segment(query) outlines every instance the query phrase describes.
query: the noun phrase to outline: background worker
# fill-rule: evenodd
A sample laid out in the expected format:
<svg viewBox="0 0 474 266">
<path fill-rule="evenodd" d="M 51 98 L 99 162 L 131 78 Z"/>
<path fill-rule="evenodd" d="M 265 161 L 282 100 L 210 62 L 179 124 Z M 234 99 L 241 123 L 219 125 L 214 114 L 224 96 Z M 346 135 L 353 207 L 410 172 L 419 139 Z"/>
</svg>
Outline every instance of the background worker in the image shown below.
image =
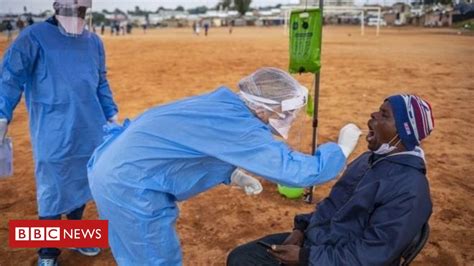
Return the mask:
<svg viewBox="0 0 474 266">
<path fill-rule="evenodd" d="M 13 117 L 13 112 L 24 92 L 29 116 L 30 132 L 35 162 L 35 170 L 39 219 L 60 220 L 63 213 L 70 219 L 81 219 L 86 203 L 92 199 L 88 183 L 86 165 L 93 151 L 103 140 L 103 126 L 108 121 L 116 120 L 118 110 L 113 98 L 106 76 L 105 56 L 103 44 L 98 36 L 84 29 L 86 22 L 85 17 L 87 9 L 93 4 L 90 0 L 55 0 L 53 6 L 56 14 L 44 22 L 36 23 L 24 29 L 5 53 L 0 76 L 0 131 L 3 138 Z M 38 265 L 55 265 L 61 250 L 54 248 L 41 248 L 39 254 Z M 85 255 L 97 255 L 100 250 L 96 248 L 82 248 L 77 250 Z"/>
</svg>

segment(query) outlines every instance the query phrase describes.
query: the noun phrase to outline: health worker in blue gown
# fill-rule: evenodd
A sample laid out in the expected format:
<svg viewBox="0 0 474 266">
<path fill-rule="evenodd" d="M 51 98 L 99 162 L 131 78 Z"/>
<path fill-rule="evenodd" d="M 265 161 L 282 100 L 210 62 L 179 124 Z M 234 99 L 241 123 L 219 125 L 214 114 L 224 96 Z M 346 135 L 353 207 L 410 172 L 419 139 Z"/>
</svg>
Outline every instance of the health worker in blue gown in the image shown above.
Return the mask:
<svg viewBox="0 0 474 266">
<path fill-rule="evenodd" d="M 258 180 L 243 171 L 258 175 L 268 180 L 289 186 L 302 187 L 324 183 L 334 178 L 343 168 L 346 158 L 356 145 L 360 131 L 352 124 L 341 131 L 339 143 L 327 143 L 319 147 L 316 155 L 307 155 L 290 149 L 287 144 L 274 138 L 273 133 L 286 138 L 299 110 L 306 104 L 308 91 L 284 71 L 273 68 L 263 68 L 240 81 L 238 94 L 225 87 L 203 95 L 188 98 L 150 109 L 131 121 L 126 121 L 122 127 L 110 127 L 107 140 L 96 149 L 88 165 L 89 183 L 101 218 L 109 221 L 109 242 L 114 256 L 119 265 L 181 265 L 182 257 L 178 236 L 175 230 L 175 223 L 179 213 L 176 201 L 183 201 L 220 184 L 234 184 L 243 188 L 247 194 L 258 194 L 263 190 Z"/>
<path fill-rule="evenodd" d="M 87 177 L 87 163 L 93 151 L 103 140 L 103 125 L 110 121 L 115 120 L 118 112 L 106 76 L 105 56 L 103 44 L 98 36 L 84 29 L 86 22 L 86 10 L 92 6 L 91 0 L 57 0 L 52 4 L 56 14 L 47 20 L 25 28 L 5 52 L 0 77 L 0 134 L 3 142 L 8 126 L 12 121 L 15 108 L 24 93 L 29 119 L 29 125 L 35 165 L 38 211 L 40 219 L 61 219 L 61 214 L 66 214 L 69 219 L 81 219 L 85 204 L 92 199 Z M 49 248 L 39 250 L 39 265 L 55 265 L 60 249 Z M 77 249 L 85 255 L 97 255 L 99 249 Z"/>
</svg>

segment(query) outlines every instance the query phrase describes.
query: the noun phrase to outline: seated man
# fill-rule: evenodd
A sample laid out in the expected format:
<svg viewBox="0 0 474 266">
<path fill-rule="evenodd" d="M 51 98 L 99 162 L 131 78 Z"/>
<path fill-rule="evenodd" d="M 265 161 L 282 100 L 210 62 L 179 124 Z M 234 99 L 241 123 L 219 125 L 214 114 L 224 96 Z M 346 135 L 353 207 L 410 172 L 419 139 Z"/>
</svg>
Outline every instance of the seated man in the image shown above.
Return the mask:
<svg viewBox="0 0 474 266">
<path fill-rule="evenodd" d="M 281 262 L 286 264 L 313 265 L 398 265 L 401 254 L 429 219 L 432 211 L 432 206 L 426 172 L 424 155 L 419 142 L 431 133 L 434 124 L 430 105 L 419 97 L 411 95 L 395 95 L 386 99 L 377 112 L 372 113 L 368 124 L 369 132 L 366 139 L 370 151 L 364 153 L 349 165 L 341 178 L 332 189 L 329 196 L 317 205 L 317 210 L 312 213 L 295 216 L 294 229 L 292 233 L 274 234 L 238 247 L 228 255 L 227 265 L 277 265 Z M 256 244 L 259 240 L 271 244 L 271 250 Z"/>
</svg>

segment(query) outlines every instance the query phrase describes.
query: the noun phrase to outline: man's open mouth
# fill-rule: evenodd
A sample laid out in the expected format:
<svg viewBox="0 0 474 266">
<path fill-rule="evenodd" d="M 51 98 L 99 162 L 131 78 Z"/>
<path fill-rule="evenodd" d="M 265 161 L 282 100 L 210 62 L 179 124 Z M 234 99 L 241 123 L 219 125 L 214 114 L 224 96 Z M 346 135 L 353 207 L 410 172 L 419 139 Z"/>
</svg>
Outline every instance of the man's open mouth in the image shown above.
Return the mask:
<svg viewBox="0 0 474 266">
<path fill-rule="evenodd" d="M 367 142 L 372 142 L 375 138 L 375 133 L 370 124 L 370 120 L 368 123 L 368 132 L 366 138 Z"/>
</svg>

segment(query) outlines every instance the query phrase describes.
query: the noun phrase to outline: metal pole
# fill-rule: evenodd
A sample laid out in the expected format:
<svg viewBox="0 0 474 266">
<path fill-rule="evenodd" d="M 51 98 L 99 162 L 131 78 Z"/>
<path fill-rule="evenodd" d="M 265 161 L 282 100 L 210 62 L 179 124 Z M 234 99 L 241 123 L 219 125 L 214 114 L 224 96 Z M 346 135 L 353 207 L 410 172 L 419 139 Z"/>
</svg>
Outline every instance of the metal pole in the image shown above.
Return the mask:
<svg viewBox="0 0 474 266">
<path fill-rule="evenodd" d="M 312 128 L 313 126 L 312 139 L 312 152 L 313 156 L 316 152 L 317 144 L 317 139 L 318 133 L 317 135 L 318 121 L 319 100 L 320 88 L 320 72 L 319 72 L 315 74 L 314 91 L 314 102 L 313 119 Z"/>
<path fill-rule="evenodd" d="M 314 91 L 314 99 L 313 97 L 314 103 L 313 117 L 312 126 L 312 150 L 311 152 L 313 155 L 316 154 L 317 142 L 317 138 L 318 116 L 319 103 L 320 83 L 320 72 L 319 72 L 315 74 Z M 314 186 L 312 186 L 305 189 L 304 200 L 306 203 L 310 204 L 312 203 Z"/>
<path fill-rule="evenodd" d="M 363 37 L 364 33 L 364 27 L 365 23 L 364 19 L 365 21 L 364 14 L 365 10 L 363 9 L 362 8 L 361 15 L 361 34 Z"/>
<path fill-rule="evenodd" d="M 314 86 L 314 95 L 313 99 L 314 103 L 313 115 L 312 128 L 312 152 L 313 156 L 316 152 L 317 140 L 318 114 L 319 104 L 320 82 L 320 71 L 317 73 L 315 73 Z M 311 204 L 313 200 L 313 192 L 314 186 L 305 189 L 305 191 L 303 199 L 306 203 Z M 323 12 L 324 0 L 319 0 L 319 6 L 321 11 L 322 23 L 321 28 L 324 24 L 324 16 Z M 321 33 L 321 51 L 322 49 L 322 31 Z"/>
</svg>

